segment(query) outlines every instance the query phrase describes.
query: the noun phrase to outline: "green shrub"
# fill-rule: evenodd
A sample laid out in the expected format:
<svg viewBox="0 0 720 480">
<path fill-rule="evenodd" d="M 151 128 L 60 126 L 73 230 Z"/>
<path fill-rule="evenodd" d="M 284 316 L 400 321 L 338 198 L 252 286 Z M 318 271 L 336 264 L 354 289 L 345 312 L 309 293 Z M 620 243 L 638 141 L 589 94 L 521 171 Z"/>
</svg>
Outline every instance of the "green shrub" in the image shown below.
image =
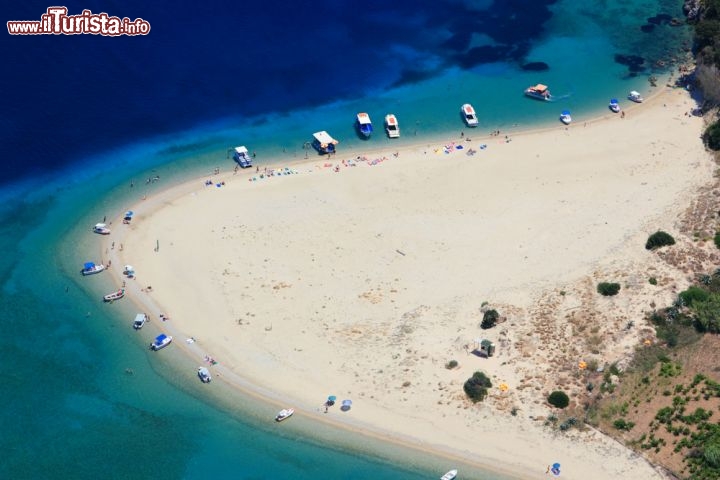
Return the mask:
<svg viewBox="0 0 720 480">
<path fill-rule="evenodd" d="M 669 234 L 663 231 L 658 231 L 649 236 L 645 248 L 651 250 L 665 246 L 674 245 L 675 241 L 673 237 Z"/>
<path fill-rule="evenodd" d="M 709 297 L 709 293 L 704 289 L 697 286 L 691 286 L 686 290 L 680 293 L 679 296 L 683 303 L 689 307 L 693 305 L 694 302 L 703 302 L 707 301 Z"/>
<path fill-rule="evenodd" d="M 468 397 L 475 403 L 484 400 L 488 393 L 488 389 L 492 387 L 491 381 L 483 372 L 477 371 L 466 381 L 463 388 Z"/>
<path fill-rule="evenodd" d="M 716 232 L 714 238 L 714 242 L 716 246 L 716 247 L 720 249 L 720 232 Z"/>
<path fill-rule="evenodd" d="M 703 135 L 703 139 L 706 144 L 708 148 L 715 151 L 720 150 L 720 122 L 716 121 L 709 126 L 705 131 Z"/>
<path fill-rule="evenodd" d="M 652 285 L 657 285 L 657 279 L 654 277 L 650 277 L 649 279 L 649 283 Z"/>
<path fill-rule="evenodd" d="M 450 360 L 450 361 L 446 363 L 445 367 L 450 370 L 455 368 L 458 366 L 458 362 L 455 360 Z"/>
<path fill-rule="evenodd" d="M 549 395 L 547 399 L 548 403 L 558 408 L 566 408 L 569 404 L 569 397 L 565 392 L 561 391 L 554 391 Z"/>
<path fill-rule="evenodd" d="M 487 329 L 491 328 L 496 325 L 499 318 L 499 315 L 497 311 L 492 309 L 485 312 L 481 324 L 481 329 Z"/>
<path fill-rule="evenodd" d="M 635 423 L 633 422 L 627 422 L 626 420 L 622 419 L 617 419 L 619 420 L 615 420 L 613 424 L 616 429 L 621 430 L 629 431 L 634 427 Z"/>
<path fill-rule="evenodd" d="M 597 289 L 598 293 L 604 296 L 613 296 L 617 294 L 621 288 L 620 284 L 616 283 L 602 282 L 598 284 Z"/>
</svg>

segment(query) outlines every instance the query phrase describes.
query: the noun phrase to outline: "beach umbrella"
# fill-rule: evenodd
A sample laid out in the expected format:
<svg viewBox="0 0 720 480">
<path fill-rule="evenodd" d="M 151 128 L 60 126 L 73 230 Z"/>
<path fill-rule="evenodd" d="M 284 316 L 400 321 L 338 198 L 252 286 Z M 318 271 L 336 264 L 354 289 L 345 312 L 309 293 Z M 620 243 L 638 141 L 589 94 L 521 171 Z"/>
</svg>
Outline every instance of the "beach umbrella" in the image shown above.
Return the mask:
<svg viewBox="0 0 720 480">
<path fill-rule="evenodd" d="M 617 104 L 618 102 L 619 101 L 615 98 L 612 98 L 610 101 L 611 104 Z"/>
<path fill-rule="evenodd" d="M 131 218 L 132 216 L 133 218 L 134 212 L 131 210 L 129 210 L 125 212 L 125 217 Z"/>
<path fill-rule="evenodd" d="M 343 411 L 349 411 L 352 405 L 352 401 L 348 399 L 344 400 L 343 400 L 341 404 L 341 410 Z"/>
<path fill-rule="evenodd" d="M 570 115 L 571 112 L 568 110 L 564 110 L 560 113 L 562 113 L 562 115 Z"/>
<path fill-rule="evenodd" d="M 558 476 L 560 475 L 560 464 L 558 463 L 554 463 L 552 466 L 551 470 L 550 470 L 553 475 L 557 477 Z"/>
<path fill-rule="evenodd" d="M 330 401 L 336 401 L 337 397 L 335 395 L 331 395 L 326 398 Z"/>
</svg>

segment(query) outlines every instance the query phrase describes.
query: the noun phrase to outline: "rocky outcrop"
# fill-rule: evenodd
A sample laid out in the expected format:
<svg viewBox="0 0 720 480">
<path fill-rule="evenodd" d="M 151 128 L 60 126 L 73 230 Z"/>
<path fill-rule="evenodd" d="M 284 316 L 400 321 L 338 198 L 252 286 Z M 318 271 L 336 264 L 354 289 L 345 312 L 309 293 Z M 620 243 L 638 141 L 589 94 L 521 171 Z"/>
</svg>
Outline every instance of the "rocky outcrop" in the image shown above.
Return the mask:
<svg viewBox="0 0 720 480">
<path fill-rule="evenodd" d="M 689 21 L 694 21 L 699 19 L 702 9 L 702 4 L 701 0 L 684 0 L 683 10 L 686 16 Z"/>
</svg>

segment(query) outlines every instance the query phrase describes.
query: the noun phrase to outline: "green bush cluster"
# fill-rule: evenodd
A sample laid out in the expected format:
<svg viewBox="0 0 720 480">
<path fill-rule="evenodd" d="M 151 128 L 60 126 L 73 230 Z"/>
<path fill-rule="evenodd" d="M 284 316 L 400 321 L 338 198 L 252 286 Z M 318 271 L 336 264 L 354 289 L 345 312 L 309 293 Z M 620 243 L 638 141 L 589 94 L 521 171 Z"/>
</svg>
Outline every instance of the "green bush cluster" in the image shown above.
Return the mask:
<svg viewBox="0 0 720 480">
<path fill-rule="evenodd" d="M 613 296 L 617 294 L 620 290 L 621 286 L 617 283 L 602 282 L 597 285 L 597 290 L 601 295 L 606 296 Z"/>
<path fill-rule="evenodd" d="M 649 250 L 653 250 L 665 246 L 675 245 L 675 239 L 671 235 L 666 232 L 662 231 L 658 231 L 650 235 L 646 243 L 645 248 Z"/>
<path fill-rule="evenodd" d="M 485 312 L 481 324 L 481 329 L 488 329 L 493 327 L 496 325 L 499 318 L 499 314 L 496 310 L 492 309 Z"/>
<path fill-rule="evenodd" d="M 559 391 L 554 391 L 549 395 L 547 400 L 549 404 L 557 408 L 566 408 L 569 404 L 569 397 L 565 392 L 557 390 Z"/>
<path fill-rule="evenodd" d="M 463 388 L 468 397 L 475 403 L 484 400 L 488 393 L 488 389 L 492 387 L 491 380 L 483 372 L 477 371 L 466 381 Z"/>
</svg>

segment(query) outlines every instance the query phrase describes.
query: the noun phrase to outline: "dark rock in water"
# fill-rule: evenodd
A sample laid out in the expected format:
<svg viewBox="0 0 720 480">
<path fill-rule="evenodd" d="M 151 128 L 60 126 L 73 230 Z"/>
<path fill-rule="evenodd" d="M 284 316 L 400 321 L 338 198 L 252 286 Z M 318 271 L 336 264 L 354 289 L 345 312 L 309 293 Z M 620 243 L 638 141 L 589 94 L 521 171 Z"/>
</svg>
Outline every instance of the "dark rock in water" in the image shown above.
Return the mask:
<svg viewBox="0 0 720 480">
<path fill-rule="evenodd" d="M 549 70 L 549 65 L 544 62 L 530 62 L 521 66 L 522 69 L 526 71 L 544 71 Z"/>
<path fill-rule="evenodd" d="M 614 58 L 615 62 L 623 65 L 630 66 L 638 66 L 644 64 L 645 60 L 642 56 L 633 55 L 615 54 Z"/>
<path fill-rule="evenodd" d="M 456 56 L 456 62 L 463 68 L 468 69 L 483 64 L 497 62 L 505 60 L 511 52 L 511 48 L 507 46 L 482 46 L 480 47 L 474 47 L 467 52 Z"/>
<path fill-rule="evenodd" d="M 651 24 L 645 24 L 647 25 L 642 25 L 640 28 L 642 32 L 646 33 L 650 33 L 651 32 L 655 29 L 655 25 Z"/>
</svg>

